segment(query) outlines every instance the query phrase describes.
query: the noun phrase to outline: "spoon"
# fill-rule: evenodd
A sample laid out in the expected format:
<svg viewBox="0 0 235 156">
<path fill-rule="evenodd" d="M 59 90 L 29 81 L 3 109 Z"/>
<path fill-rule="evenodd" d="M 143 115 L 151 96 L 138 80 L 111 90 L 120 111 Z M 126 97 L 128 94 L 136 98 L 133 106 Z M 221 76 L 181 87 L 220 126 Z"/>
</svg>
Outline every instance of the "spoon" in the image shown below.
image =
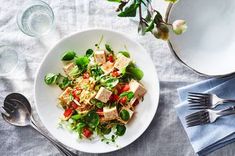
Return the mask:
<svg viewBox="0 0 235 156">
<path fill-rule="evenodd" d="M 75 156 L 76 154 L 70 151 L 57 141 L 53 139 L 50 137 L 40 129 L 38 128 L 34 119 L 31 113 L 31 107 L 29 102 L 24 95 L 17 93 L 13 93 L 11 94 L 10 94 L 5 98 L 3 108 L 5 111 L 5 113 L 1 113 L 4 120 L 10 124 L 16 126 L 22 127 L 26 126 L 30 126 L 36 130 L 42 135 L 46 138 L 65 156 Z"/>
</svg>

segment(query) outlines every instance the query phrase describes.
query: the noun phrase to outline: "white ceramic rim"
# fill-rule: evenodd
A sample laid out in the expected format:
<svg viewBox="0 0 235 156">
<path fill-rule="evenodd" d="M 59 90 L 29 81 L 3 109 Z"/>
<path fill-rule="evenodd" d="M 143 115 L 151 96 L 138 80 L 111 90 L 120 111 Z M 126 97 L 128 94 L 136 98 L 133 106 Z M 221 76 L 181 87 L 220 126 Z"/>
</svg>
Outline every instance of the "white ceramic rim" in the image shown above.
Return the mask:
<svg viewBox="0 0 235 156">
<path fill-rule="evenodd" d="M 113 32 L 125 37 L 126 38 L 130 40 L 139 46 L 145 51 L 147 55 L 149 55 L 143 46 L 137 42 L 133 40 L 129 37 L 123 33 L 109 29 L 99 28 L 89 28 L 87 29 L 81 30 L 74 33 L 72 33 L 64 37 L 54 45 L 53 46 L 53 47 L 49 49 L 41 61 L 41 62 L 36 72 L 36 76 L 34 80 L 34 104 L 36 108 L 36 111 L 38 115 L 40 120 L 45 128 L 47 129 L 44 125 L 43 121 L 40 119 L 42 118 L 37 105 L 36 102 L 36 97 L 35 93 L 36 85 L 36 78 L 38 77 L 39 71 L 42 65 L 42 64 L 49 54 L 53 49 L 53 48 L 57 46 L 64 40 L 80 33 L 86 32 L 89 31 L 104 31 Z M 156 114 L 159 103 L 160 93 L 160 85 L 157 73 L 156 68 L 155 68 L 156 80 L 158 86 L 156 86 L 158 91 L 158 93 L 156 93 L 157 99 L 156 103 L 157 105 L 152 117 L 150 118 L 152 118 L 148 124 L 147 123 L 144 129 L 145 129 L 143 132 L 139 133 L 139 135 L 131 142 L 120 148 L 116 148 L 115 150 L 102 152 L 96 153 L 98 152 L 89 152 L 81 150 L 78 151 L 84 152 L 87 153 L 99 154 L 104 153 L 108 153 L 116 151 L 126 147 L 138 139 L 147 129 L 150 125 L 154 118 Z M 58 141 L 60 141 L 56 139 L 53 134 L 52 135 L 48 129 L 47 131 Z M 151 66 L 155 67 L 152 61 L 150 62 L 152 63 L 148 62 L 152 65 Z M 77 151 L 79 150 L 70 147 L 71 148 Z M 61 142 L 60 142 L 60 143 L 64 144 Z M 151 58 L 150 55 L 149 57 Z"/>
<path fill-rule="evenodd" d="M 198 74 L 202 76 L 213 77 L 219 77 L 228 76 L 235 73 L 235 71 L 233 72 L 232 72 L 225 74 L 218 75 L 210 74 L 203 73 L 197 70 L 190 66 L 186 63 L 178 56 L 176 51 L 173 46 L 170 40 L 170 39 L 166 42 L 168 42 L 168 47 L 169 47 L 171 52 L 176 59 L 176 60 L 189 69 Z M 169 17 L 171 13 L 171 11 L 173 8 L 175 4 L 169 3 L 169 4 L 166 11 L 165 16 L 165 21 L 169 22 L 167 21 L 169 21 Z"/>
</svg>

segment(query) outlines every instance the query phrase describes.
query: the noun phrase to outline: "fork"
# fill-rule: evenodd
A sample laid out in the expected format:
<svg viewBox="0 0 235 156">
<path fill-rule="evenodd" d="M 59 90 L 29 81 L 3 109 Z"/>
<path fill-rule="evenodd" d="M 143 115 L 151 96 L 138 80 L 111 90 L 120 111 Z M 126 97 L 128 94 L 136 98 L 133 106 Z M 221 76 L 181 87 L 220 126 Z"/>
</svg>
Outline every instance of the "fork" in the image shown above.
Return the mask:
<svg viewBox="0 0 235 156">
<path fill-rule="evenodd" d="M 190 109 L 211 109 L 216 107 L 221 104 L 229 102 L 235 102 L 235 100 L 229 99 L 223 99 L 218 97 L 217 95 L 208 93 L 201 93 L 193 92 L 189 92 L 188 95 L 188 102 Z"/>
<path fill-rule="evenodd" d="M 215 110 L 207 109 L 196 112 L 189 115 L 185 117 L 186 122 L 187 126 L 188 127 L 189 127 L 211 123 L 215 122 L 217 119 L 223 116 L 235 114 L 235 106 L 234 106 L 221 110 Z"/>
</svg>

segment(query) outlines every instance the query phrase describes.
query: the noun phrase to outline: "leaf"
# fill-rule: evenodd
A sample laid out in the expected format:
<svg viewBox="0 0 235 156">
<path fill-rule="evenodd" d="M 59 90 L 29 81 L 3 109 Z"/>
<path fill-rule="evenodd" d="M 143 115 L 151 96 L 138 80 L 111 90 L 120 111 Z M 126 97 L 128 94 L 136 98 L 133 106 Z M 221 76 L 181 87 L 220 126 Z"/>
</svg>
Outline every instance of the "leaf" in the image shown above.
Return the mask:
<svg viewBox="0 0 235 156">
<path fill-rule="evenodd" d="M 144 74 L 142 70 L 136 67 L 130 67 L 127 69 L 127 73 L 128 72 L 131 74 L 133 78 L 137 80 L 141 80 L 143 78 Z"/>
<path fill-rule="evenodd" d="M 79 69 L 81 70 L 85 70 L 85 69 L 89 63 L 89 58 L 85 56 L 81 56 L 79 57 L 75 57 L 75 62 Z"/>
<path fill-rule="evenodd" d="M 69 61 L 73 59 L 74 59 L 74 58 L 76 55 L 77 54 L 73 51 L 68 51 L 64 53 L 61 59 L 61 60 L 65 61 Z"/>
<path fill-rule="evenodd" d="M 86 117 L 85 115 L 86 124 L 87 123 L 89 127 L 94 128 L 98 126 L 99 122 L 99 115 L 93 111 L 92 111 L 88 113 Z"/>
<path fill-rule="evenodd" d="M 102 85 L 106 87 L 111 88 L 115 87 L 119 82 L 118 78 L 110 77 L 103 77 L 100 82 Z"/>
<path fill-rule="evenodd" d="M 126 7 L 122 12 L 117 15 L 120 17 L 135 17 L 136 15 L 136 11 L 137 9 L 140 5 L 140 1 L 138 1 L 134 0 L 132 4 L 131 5 Z"/>
<path fill-rule="evenodd" d="M 148 25 L 144 31 L 147 32 L 152 31 L 154 27 L 154 20 L 152 20 Z"/>
<path fill-rule="evenodd" d="M 115 134 L 119 136 L 123 136 L 125 134 L 126 130 L 126 129 L 125 125 L 118 125 L 116 126 L 116 130 Z"/>
<path fill-rule="evenodd" d="M 60 74 L 59 74 L 57 79 L 56 84 L 63 90 L 69 86 L 71 85 L 71 80 L 67 79 L 69 78 L 64 76 Z"/>
<path fill-rule="evenodd" d="M 44 77 L 44 81 L 47 85 L 54 84 L 55 84 L 58 77 L 58 75 L 53 73 L 49 73 Z"/>
<path fill-rule="evenodd" d="M 93 53 L 94 51 L 92 49 L 88 49 L 86 52 L 86 56 L 89 57 L 94 54 Z"/>
<path fill-rule="evenodd" d="M 120 3 L 123 1 L 121 0 L 106 0 L 110 2 L 115 2 Z"/>
<path fill-rule="evenodd" d="M 122 120 L 127 121 L 130 119 L 130 115 L 128 111 L 124 109 L 120 112 L 120 116 Z"/>
<path fill-rule="evenodd" d="M 131 90 L 130 92 L 124 92 L 120 94 L 120 98 L 121 98 L 126 96 L 129 102 L 134 96 L 134 94 Z"/>
<path fill-rule="evenodd" d="M 129 52 L 125 51 L 121 51 L 118 53 L 120 53 L 126 57 L 130 58 L 130 56 Z"/>
</svg>

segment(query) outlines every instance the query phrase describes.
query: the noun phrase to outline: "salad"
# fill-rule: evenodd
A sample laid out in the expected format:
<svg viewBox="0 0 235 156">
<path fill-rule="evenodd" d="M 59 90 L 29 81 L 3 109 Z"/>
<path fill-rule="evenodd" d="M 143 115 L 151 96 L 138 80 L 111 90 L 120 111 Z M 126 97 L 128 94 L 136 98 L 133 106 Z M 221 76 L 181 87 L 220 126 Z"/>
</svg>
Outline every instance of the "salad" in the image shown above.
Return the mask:
<svg viewBox="0 0 235 156">
<path fill-rule="evenodd" d="M 117 137 L 123 136 L 126 131 L 126 125 L 130 122 L 134 115 L 136 106 L 146 93 L 146 90 L 143 85 L 139 82 L 144 75 L 141 69 L 136 66 L 129 53 L 128 50 L 116 52 L 113 51 L 110 45 L 106 44 L 101 48 L 99 43 L 92 49 L 88 49 L 83 56 L 77 54 L 73 51 L 66 51 L 61 58 L 64 65 L 63 69 L 65 74 L 49 73 L 45 75 L 44 80 L 47 85 L 57 85 L 63 90 L 62 94 L 58 97 L 60 106 L 64 109 L 64 113 L 62 115 L 60 123 L 65 127 L 78 134 L 79 138 L 93 138 L 98 135 L 101 139 L 101 141 L 107 141 L 105 143 L 114 142 Z"/>
</svg>

